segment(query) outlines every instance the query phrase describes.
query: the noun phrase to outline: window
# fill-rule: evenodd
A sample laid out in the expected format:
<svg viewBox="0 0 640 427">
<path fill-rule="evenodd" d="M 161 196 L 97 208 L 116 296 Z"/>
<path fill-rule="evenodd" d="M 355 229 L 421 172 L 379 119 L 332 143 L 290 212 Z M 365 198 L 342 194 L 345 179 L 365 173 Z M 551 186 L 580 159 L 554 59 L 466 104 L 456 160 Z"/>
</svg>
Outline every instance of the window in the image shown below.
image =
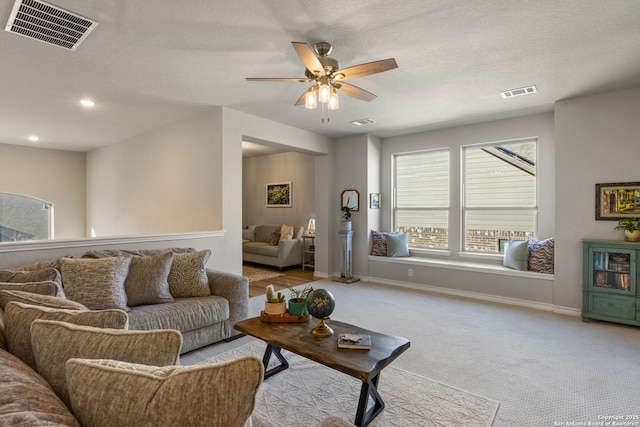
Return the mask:
<svg viewBox="0 0 640 427">
<path fill-rule="evenodd" d="M 53 204 L 31 197 L 6 193 L 0 193 L 0 242 L 35 240 L 47 240 L 53 238 Z"/>
<path fill-rule="evenodd" d="M 407 233 L 410 247 L 421 248 L 448 249 L 449 183 L 449 150 L 434 150 L 407 154 L 398 154 L 394 156 L 394 196 L 394 221 L 395 231 Z"/>
<path fill-rule="evenodd" d="M 463 147 L 463 211 L 464 251 L 496 253 L 500 252 L 500 241 L 508 239 L 525 240 L 536 235 L 537 215 L 536 186 L 536 140 L 526 140 L 513 142 L 487 145 L 478 145 Z"/>
</svg>

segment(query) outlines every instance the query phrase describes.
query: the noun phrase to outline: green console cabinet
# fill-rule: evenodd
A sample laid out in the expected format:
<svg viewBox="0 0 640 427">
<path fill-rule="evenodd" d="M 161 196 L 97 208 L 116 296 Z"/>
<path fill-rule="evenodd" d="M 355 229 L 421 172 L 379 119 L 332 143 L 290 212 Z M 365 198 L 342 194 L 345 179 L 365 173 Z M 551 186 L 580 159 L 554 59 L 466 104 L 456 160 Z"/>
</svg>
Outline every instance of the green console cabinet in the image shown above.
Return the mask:
<svg viewBox="0 0 640 427">
<path fill-rule="evenodd" d="M 596 319 L 640 326 L 640 290 L 637 285 L 638 281 L 637 276 L 638 272 L 637 263 L 640 253 L 640 243 L 635 242 L 596 240 L 583 240 L 583 299 L 582 318 L 585 322 L 591 319 Z"/>
</svg>

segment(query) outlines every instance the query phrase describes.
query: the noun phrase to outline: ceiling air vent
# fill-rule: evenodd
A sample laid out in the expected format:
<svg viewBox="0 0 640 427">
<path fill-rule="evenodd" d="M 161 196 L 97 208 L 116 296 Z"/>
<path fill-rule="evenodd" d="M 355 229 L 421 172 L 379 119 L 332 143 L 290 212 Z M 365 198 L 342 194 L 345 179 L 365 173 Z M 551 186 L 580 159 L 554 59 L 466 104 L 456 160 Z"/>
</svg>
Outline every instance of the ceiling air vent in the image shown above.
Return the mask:
<svg viewBox="0 0 640 427">
<path fill-rule="evenodd" d="M 375 121 L 371 119 L 367 118 L 363 119 L 357 120 L 351 122 L 352 124 L 360 126 L 368 124 L 372 124 L 376 122 Z"/>
<path fill-rule="evenodd" d="M 509 98 L 522 95 L 526 95 L 538 92 L 536 86 L 532 85 L 533 86 L 529 86 L 521 88 L 514 89 L 502 92 L 501 91 L 501 96 L 504 98 Z"/>
<path fill-rule="evenodd" d="M 89 19 L 44 2 L 37 0 L 16 0 L 5 29 L 6 31 L 71 50 L 75 50 L 91 31 L 96 27 L 98 23 Z"/>
</svg>

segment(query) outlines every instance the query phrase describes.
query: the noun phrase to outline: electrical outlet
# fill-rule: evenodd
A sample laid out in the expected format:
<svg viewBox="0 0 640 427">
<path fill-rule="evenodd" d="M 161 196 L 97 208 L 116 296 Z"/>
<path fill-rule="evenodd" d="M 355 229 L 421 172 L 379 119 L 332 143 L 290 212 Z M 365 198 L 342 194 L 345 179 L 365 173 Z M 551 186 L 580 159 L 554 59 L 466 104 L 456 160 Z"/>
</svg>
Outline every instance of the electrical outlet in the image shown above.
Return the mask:
<svg viewBox="0 0 640 427">
<path fill-rule="evenodd" d="M 408 270 L 408 275 L 409 277 L 413 277 L 413 270 L 414 269 L 410 268 Z"/>
</svg>

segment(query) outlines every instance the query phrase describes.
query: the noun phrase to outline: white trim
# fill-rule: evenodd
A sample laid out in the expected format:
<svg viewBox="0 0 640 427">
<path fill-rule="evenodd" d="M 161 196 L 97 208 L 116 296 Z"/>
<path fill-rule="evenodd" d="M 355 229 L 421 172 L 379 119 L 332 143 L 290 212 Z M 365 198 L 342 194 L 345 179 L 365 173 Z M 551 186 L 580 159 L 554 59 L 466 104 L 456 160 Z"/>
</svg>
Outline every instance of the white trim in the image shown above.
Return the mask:
<svg viewBox="0 0 640 427">
<path fill-rule="evenodd" d="M 28 241 L 7 243 L 3 242 L 0 246 L 0 253 L 7 252 L 30 251 L 44 249 L 56 249 L 83 246 L 92 246 L 113 245 L 127 243 L 144 243 L 151 242 L 172 241 L 190 239 L 198 239 L 222 237 L 226 234 L 225 230 L 218 231 L 196 232 L 154 235 L 114 237 L 102 237 L 94 238 L 42 241 Z"/>
<path fill-rule="evenodd" d="M 439 260 L 422 257 L 392 257 L 368 256 L 369 261 L 394 263 L 448 269 L 486 273 L 530 278 L 553 281 L 555 276 L 552 274 L 546 274 L 529 271 L 514 270 L 500 265 L 447 260 Z"/>
<path fill-rule="evenodd" d="M 529 308 L 549 312 L 577 317 L 581 315 L 581 311 L 578 309 L 550 304 L 493 295 L 445 288 L 428 285 L 404 282 L 374 277 L 360 278 L 365 282 L 372 282 L 395 287 L 410 289 L 467 298 Z"/>
</svg>

